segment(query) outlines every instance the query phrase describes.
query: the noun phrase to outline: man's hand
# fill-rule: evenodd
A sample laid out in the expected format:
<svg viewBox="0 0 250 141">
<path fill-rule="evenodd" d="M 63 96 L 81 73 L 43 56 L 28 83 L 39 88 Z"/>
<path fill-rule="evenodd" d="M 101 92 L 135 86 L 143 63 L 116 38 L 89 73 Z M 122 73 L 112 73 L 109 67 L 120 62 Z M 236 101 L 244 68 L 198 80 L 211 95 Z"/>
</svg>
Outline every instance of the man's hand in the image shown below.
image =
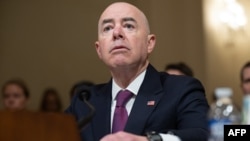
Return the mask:
<svg viewBox="0 0 250 141">
<path fill-rule="evenodd" d="M 144 136 L 135 135 L 133 134 L 122 131 L 119 131 L 119 132 L 112 134 L 107 135 L 103 137 L 100 141 L 148 141 L 146 137 Z"/>
</svg>

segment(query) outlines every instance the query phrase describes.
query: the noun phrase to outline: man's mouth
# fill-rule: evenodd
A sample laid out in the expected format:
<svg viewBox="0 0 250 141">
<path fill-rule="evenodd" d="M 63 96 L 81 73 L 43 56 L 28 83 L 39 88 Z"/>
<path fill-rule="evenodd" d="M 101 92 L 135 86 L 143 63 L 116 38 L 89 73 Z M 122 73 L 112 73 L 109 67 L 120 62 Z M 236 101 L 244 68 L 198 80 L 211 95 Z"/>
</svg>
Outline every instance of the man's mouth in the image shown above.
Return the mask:
<svg viewBox="0 0 250 141">
<path fill-rule="evenodd" d="M 121 45 L 122 46 L 116 46 L 111 49 L 111 53 L 112 51 L 121 50 L 128 50 L 130 49 L 126 47 Z"/>
</svg>

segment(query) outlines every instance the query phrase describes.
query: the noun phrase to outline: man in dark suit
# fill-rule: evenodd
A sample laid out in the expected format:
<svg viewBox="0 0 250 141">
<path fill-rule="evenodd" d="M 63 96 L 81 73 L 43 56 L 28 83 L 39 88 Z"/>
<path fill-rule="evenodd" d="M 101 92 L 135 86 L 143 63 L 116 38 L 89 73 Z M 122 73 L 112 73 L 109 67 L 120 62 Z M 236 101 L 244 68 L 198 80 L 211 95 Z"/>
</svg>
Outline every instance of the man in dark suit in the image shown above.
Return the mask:
<svg viewBox="0 0 250 141">
<path fill-rule="evenodd" d="M 147 19 L 143 12 L 131 4 L 122 2 L 116 2 L 106 8 L 100 17 L 98 25 L 98 40 L 95 44 L 97 53 L 99 57 L 109 68 L 112 76 L 111 80 L 107 83 L 94 86 L 91 90 L 91 95 L 89 102 L 95 107 L 96 111 L 95 115 L 91 122 L 81 132 L 82 141 L 126 141 L 130 140 L 139 141 L 207 141 L 208 132 L 207 123 L 207 112 L 209 108 L 205 95 L 204 89 L 202 85 L 197 79 L 186 76 L 171 76 L 164 72 L 159 72 L 148 62 L 149 55 L 154 49 L 156 40 L 155 35 L 151 34 Z M 89 113 L 88 109 L 86 105 L 75 96 L 72 101 L 66 112 L 75 115 L 78 121 Z M 128 99 L 123 106 L 119 105 L 120 97 L 126 89 L 131 96 L 123 99 Z M 122 113 L 117 111 L 123 107 Z M 125 124 L 122 128 L 121 126 L 124 120 Z"/>
</svg>

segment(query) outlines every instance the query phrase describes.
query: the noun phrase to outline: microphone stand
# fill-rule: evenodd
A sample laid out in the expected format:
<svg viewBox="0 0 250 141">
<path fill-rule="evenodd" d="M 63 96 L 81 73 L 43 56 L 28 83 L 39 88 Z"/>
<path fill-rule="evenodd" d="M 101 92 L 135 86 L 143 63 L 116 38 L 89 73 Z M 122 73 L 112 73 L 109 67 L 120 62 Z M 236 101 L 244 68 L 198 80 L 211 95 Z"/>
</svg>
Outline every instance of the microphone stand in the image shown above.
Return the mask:
<svg viewBox="0 0 250 141">
<path fill-rule="evenodd" d="M 88 99 L 87 96 L 83 96 L 82 101 L 83 99 L 83 102 L 87 105 L 90 110 L 89 114 L 85 117 L 79 120 L 78 124 L 78 128 L 81 130 L 89 123 L 94 116 L 95 112 L 95 107 L 94 109 L 93 105 L 91 105 L 87 99 Z"/>
</svg>

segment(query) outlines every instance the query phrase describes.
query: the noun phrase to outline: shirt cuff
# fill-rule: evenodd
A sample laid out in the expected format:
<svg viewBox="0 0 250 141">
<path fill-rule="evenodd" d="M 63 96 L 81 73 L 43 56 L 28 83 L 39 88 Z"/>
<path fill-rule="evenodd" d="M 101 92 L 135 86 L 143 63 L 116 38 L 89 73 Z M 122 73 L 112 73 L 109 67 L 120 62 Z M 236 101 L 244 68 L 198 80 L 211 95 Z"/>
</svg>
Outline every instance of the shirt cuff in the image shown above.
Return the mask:
<svg viewBox="0 0 250 141">
<path fill-rule="evenodd" d="M 181 140 L 178 136 L 170 134 L 164 134 L 160 133 L 159 135 L 161 136 L 163 141 L 181 141 Z"/>
</svg>

